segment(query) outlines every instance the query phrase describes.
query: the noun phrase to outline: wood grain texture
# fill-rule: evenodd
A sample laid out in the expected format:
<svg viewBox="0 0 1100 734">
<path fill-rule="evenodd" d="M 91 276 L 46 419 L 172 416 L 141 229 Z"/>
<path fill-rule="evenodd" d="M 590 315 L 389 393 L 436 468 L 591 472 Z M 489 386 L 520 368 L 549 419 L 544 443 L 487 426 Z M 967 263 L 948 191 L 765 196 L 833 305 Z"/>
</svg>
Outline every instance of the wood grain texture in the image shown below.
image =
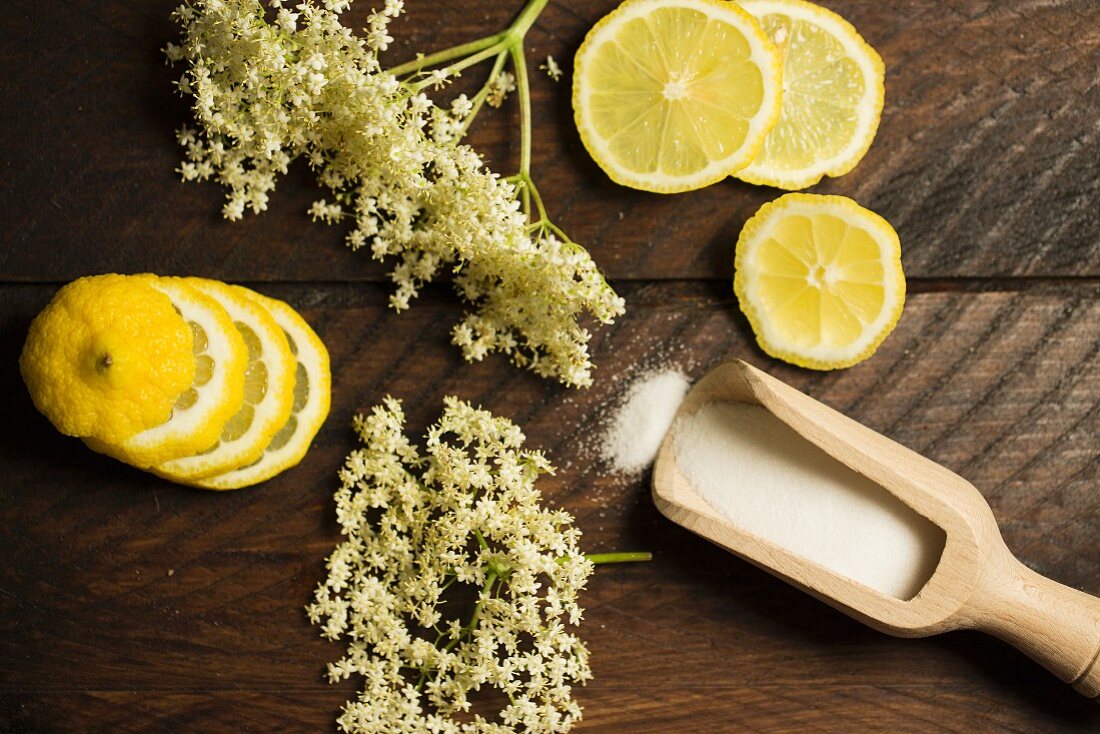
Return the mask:
<svg viewBox="0 0 1100 734">
<path fill-rule="evenodd" d="M 321 683 L 322 666 L 339 653 L 307 624 L 303 610 L 337 535 L 331 502 L 337 468 L 354 443 L 350 418 L 390 393 L 405 399 L 411 427 L 422 427 L 439 414 L 442 395 L 453 393 L 517 420 L 563 470 L 542 484 L 548 500 L 575 513 L 588 550 L 651 549 L 652 564 L 600 569 L 583 600 L 596 680 L 579 695 L 589 714 L 580 731 L 926 732 L 1084 732 L 1100 727 L 1100 710 L 1009 647 L 974 633 L 955 633 L 927 640 L 896 640 L 871 631 L 663 519 L 648 499 L 648 477 L 618 478 L 597 457 L 603 421 L 634 378 L 659 365 L 676 365 L 695 378 L 719 360 L 745 358 L 830 405 L 964 475 L 988 498 L 1010 548 L 1037 571 L 1092 594 L 1099 592 L 1096 431 L 1100 428 L 1099 292 L 1075 287 L 1036 293 L 915 293 L 896 332 L 870 361 L 837 374 L 817 374 L 777 365 L 758 353 L 727 289 L 697 283 L 627 284 L 628 316 L 599 334 L 594 345 L 601 376 L 590 391 L 571 392 L 506 367 L 498 359 L 464 367 L 446 341 L 455 310 L 450 295 L 433 290 L 419 307 L 399 316 L 385 309 L 385 287 L 350 284 L 262 286 L 260 290 L 299 306 L 329 346 L 334 364 L 334 411 L 302 466 L 255 490 L 218 494 L 179 488 L 106 459 L 59 435 L 34 412 L 14 362 L 28 321 L 53 293 L 50 286 L 9 285 L 1 289 L 0 413 L 7 417 L 0 462 L 0 697 L 0 730 L 27 731 L 305 731 L 326 730 L 351 688 Z"/>
<path fill-rule="evenodd" d="M 887 104 L 877 140 L 857 170 L 814 190 L 850 195 L 892 221 L 902 237 L 906 272 L 919 277 L 1100 276 L 1100 178 L 1094 174 L 1100 154 L 1100 4 L 1086 0 L 962 0 L 883 3 L 866 0 L 828 0 L 824 3 L 850 18 L 887 61 Z M 170 88 L 176 73 L 167 68 L 158 50 L 176 35 L 168 16 L 178 0 L 114 0 L 100 3 L 10 0 L 0 21 L 0 56 L 4 61 L 3 98 L 11 100 L 0 119 L 0 213 L 6 233 L 0 272 L 17 281 L 65 281 L 94 270 L 151 270 L 255 281 L 379 280 L 385 270 L 344 250 L 340 230 L 312 225 L 303 214 L 317 192 L 304 165 L 294 166 L 264 214 L 233 224 L 219 220 L 223 193 L 213 184 L 181 184 L 173 172 L 180 158 L 171 132 L 188 120 L 187 106 Z M 732 268 L 732 245 L 746 217 L 779 192 L 729 181 L 698 192 L 672 196 L 642 194 L 613 185 L 585 154 L 572 123 L 569 80 L 572 56 L 588 28 L 616 4 L 616 0 L 563 0 L 552 2 L 529 37 L 531 66 L 550 53 L 562 63 L 567 78 L 558 84 L 534 72 L 535 172 L 551 212 L 575 240 L 589 245 L 600 266 L 614 279 L 727 278 Z M 396 25 L 393 61 L 503 28 L 520 3 L 411 1 L 407 18 Z M 511 173 L 518 152 L 514 102 L 475 129 L 474 139 L 496 170 Z M 356 26 L 371 5 L 361 1 L 348 18 Z"/>
<path fill-rule="evenodd" d="M 331 499 L 342 458 L 355 446 L 351 418 L 389 393 L 402 398 L 416 430 L 438 417 L 445 394 L 456 394 L 516 420 L 561 469 L 541 483 L 548 500 L 575 513 L 588 551 L 650 549 L 653 563 L 600 569 L 583 598 L 596 679 L 578 695 L 587 715 L 578 732 L 836 734 L 862 731 L 1059 734 L 1100 731 L 1100 710 L 1008 646 L 973 632 L 902 641 L 874 632 L 661 518 L 649 499 L 648 477 L 616 477 L 597 454 L 608 416 L 635 378 L 670 364 L 696 379 L 719 361 L 740 357 L 969 479 L 989 502 L 1011 550 L 1035 571 L 1092 594 L 1099 594 L 1100 378 L 1100 76 L 1100 4 L 1091 0 L 822 0 L 854 22 L 887 62 L 887 104 L 879 137 L 858 169 L 815 190 L 849 195 L 886 216 L 900 232 L 911 297 L 897 330 L 870 361 L 839 373 L 818 374 L 778 364 L 757 350 L 731 290 L 732 243 L 746 218 L 779 192 L 730 181 L 690 194 L 662 197 L 615 187 L 588 158 L 572 125 L 568 83 L 534 78 L 535 159 L 540 188 L 559 223 L 590 250 L 628 300 L 628 316 L 595 334 L 596 385 L 574 393 L 511 368 L 498 358 L 466 366 L 448 340 L 459 306 L 445 286 L 432 287 L 406 315 L 388 311 L 384 268 L 344 249 L 339 230 L 313 224 L 303 214 L 317 191 L 305 166 L 293 166 L 265 214 L 230 225 L 219 218 L 222 193 L 215 185 L 179 184 L 173 130 L 189 119 L 158 49 L 176 34 L 167 16 L 178 0 L 9 0 L 0 14 L 0 336 L 0 724 L 0 732 L 326 732 L 354 686 L 323 683 L 324 664 L 340 653 L 309 626 L 303 611 L 338 535 Z M 330 348 L 334 368 L 333 411 L 302 466 L 255 490 L 218 494 L 180 488 L 108 460 L 57 434 L 33 409 L 15 365 L 29 322 L 62 281 L 107 270 L 209 276 L 248 284 L 300 307 Z M 395 29 L 394 61 L 503 28 L 521 3 L 414 0 Z M 570 75 L 572 55 L 586 32 L 617 0 L 553 0 L 529 37 L 530 65 L 551 53 Z M 518 153 L 514 100 L 475 128 L 472 139 L 496 170 L 509 171 Z M 360 0 L 350 19 L 362 19 L 371 3 Z"/>
</svg>

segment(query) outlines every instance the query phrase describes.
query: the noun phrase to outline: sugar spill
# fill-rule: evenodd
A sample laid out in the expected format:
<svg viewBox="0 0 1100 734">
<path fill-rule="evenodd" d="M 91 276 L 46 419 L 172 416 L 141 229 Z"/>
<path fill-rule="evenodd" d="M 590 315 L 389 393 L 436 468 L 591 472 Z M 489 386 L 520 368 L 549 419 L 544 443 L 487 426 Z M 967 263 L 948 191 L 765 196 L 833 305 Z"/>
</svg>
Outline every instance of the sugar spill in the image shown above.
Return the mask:
<svg viewBox="0 0 1100 734">
<path fill-rule="evenodd" d="M 676 424 L 675 448 L 677 464 L 698 493 L 735 527 L 893 598 L 908 600 L 917 594 L 933 573 L 946 541 L 944 532 L 875 483 L 830 457 L 760 406 L 734 402 L 709 403 Z"/>
<path fill-rule="evenodd" d="M 688 379 L 677 370 L 665 368 L 645 374 L 631 385 L 608 426 L 599 447 L 601 457 L 607 462 L 614 473 L 630 476 L 639 474 L 653 462 L 664 438 L 689 387 Z"/>
</svg>

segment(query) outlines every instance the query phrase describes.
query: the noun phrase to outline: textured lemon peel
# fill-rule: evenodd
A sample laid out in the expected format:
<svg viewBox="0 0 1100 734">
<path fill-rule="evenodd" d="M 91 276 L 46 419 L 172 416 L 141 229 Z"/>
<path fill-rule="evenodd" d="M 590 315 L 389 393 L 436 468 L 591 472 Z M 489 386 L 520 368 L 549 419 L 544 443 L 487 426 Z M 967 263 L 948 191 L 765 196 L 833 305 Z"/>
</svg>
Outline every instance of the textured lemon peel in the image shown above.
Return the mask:
<svg viewBox="0 0 1100 734">
<path fill-rule="evenodd" d="M 784 68 L 784 84 L 787 89 L 781 114 L 757 156 L 749 165 L 733 174 L 747 183 L 770 186 L 790 190 L 804 189 L 817 183 L 825 176 L 836 177 L 849 173 L 865 156 L 877 133 L 885 98 L 885 66 L 880 56 L 862 37 L 852 24 L 834 12 L 804 0 L 741 0 L 740 5 L 760 22 L 781 51 Z M 769 155 L 778 137 L 786 135 L 806 134 L 796 125 L 787 125 L 788 119 L 796 108 L 811 120 L 824 120 L 822 107 L 832 107 L 831 114 L 838 112 L 836 101 L 826 101 L 794 88 L 798 81 L 790 75 L 789 51 L 791 22 L 774 24 L 769 18 L 781 17 L 789 21 L 811 25 L 822 31 L 844 51 L 846 55 L 860 70 L 864 87 L 862 96 L 854 110 L 857 120 L 851 136 L 843 146 L 824 158 L 817 156 L 810 162 L 793 168 Z M 811 98 L 816 103 L 799 109 L 797 101 Z M 775 38 L 776 33 L 782 33 L 784 38 Z"/>
<path fill-rule="evenodd" d="M 209 340 L 209 353 L 213 360 L 213 375 L 207 383 L 197 388 L 198 400 L 186 409 L 176 408 L 168 420 L 133 436 L 124 442 L 113 444 L 86 438 L 85 443 L 95 450 L 144 469 L 209 449 L 218 439 L 225 424 L 239 409 L 243 402 L 247 347 L 224 308 L 211 298 L 189 286 L 181 277 L 136 276 L 167 295 L 181 312 L 186 321 L 201 324 Z"/>
<path fill-rule="evenodd" d="M 753 18 L 738 6 L 723 0 L 628 0 L 602 19 L 590 30 L 576 55 L 573 91 L 574 118 L 583 143 L 592 157 L 612 180 L 622 185 L 658 193 L 674 193 L 701 188 L 721 180 L 750 163 L 761 147 L 768 132 L 779 118 L 782 93 L 782 70 L 778 52 Z M 709 22 L 721 22 L 735 30 L 751 51 L 745 60 L 759 73 L 762 98 L 758 110 L 748 119 L 748 129 L 739 145 L 725 156 L 716 160 L 709 156 L 707 164 L 688 175 L 670 175 L 629 170 L 617 160 L 610 148 L 610 140 L 599 134 L 592 119 L 591 80 L 607 70 L 600 70 L 598 56 L 608 44 L 613 44 L 631 22 L 674 9 L 700 12 L 707 16 Z M 641 76 L 650 76 L 649 82 L 664 83 L 663 98 L 669 99 L 670 87 L 675 98 L 681 96 L 697 104 L 717 107 L 708 100 L 696 100 L 691 97 L 691 86 L 697 79 L 658 79 L 637 65 Z M 665 119 L 666 126 L 672 109 L 680 109 L 669 104 Z M 728 107 L 722 111 L 733 117 Z"/>
<path fill-rule="evenodd" d="M 166 462 L 152 469 L 154 473 L 177 482 L 200 479 L 223 473 L 252 463 L 259 459 L 275 434 L 287 421 L 293 405 L 295 360 L 283 330 L 264 308 L 246 294 L 252 291 L 207 279 L 187 278 L 185 283 L 215 300 L 225 309 L 243 336 L 242 325 L 253 333 L 259 350 L 250 347 L 246 377 L 246 386 L 242 404 L 236 413 L 230 417 L 213 447 L 200 453 Z M 227 435 L 231 428 L 241 430 L 240 435 Z"/>
<path fill-rule="evenodd" d="M 191 384 L 195 367 L 191 355 L 191 331 L 164 294 L 129 276 L 108 274 L 81 278 L 63 287 L 33 321 L 20 360 L 20 369 L 35 405 L 62 434 L 120 442 L 168 419 L 177 396 Z"/>
<path fill-rule="evenodd" d="M 256 462 L 225 473 L 189 482 L 192 486 L 214 490 L 227 490 L 238 489 L 265 481 L 298 464 L 309 450 L 312 441 L 329 413 L 331 380 L 328 352 L 323 343 L 306 321 L 292 308 L 284 302 L 241 288 L 248 295 L 268 311 L 287 335 L 297 360 L 296 373 L 306 373 L 305 389 L 296 381 L 293 411 L 287 422 L 276 434 L 262 455 Z"/>
<path fill-rule="evenodd" d="M 896 326 L 904 307 L 906 287 L 901 260 L 900 240 L 891 225 L 883 218 L 846 197 L 805 194 L 788 194 L 762 206 L 743 228 L 736 247 L 734 287 L 741 309 L 748 319 L 761 349 L 771 356 L 808 369 L 831 370 L 849 367 L 870 357 Z M 864 333 L 862 337 L 867 344 L 842 356 L 827 359 L 807 353 L 806 349 L 780 344 L 775 332 L 772 315 L 764 311 L 763 304 L 759 303 L 757 283 L 759 272 L 749 260 L 780 222 L 792 216 L 830 216 L 838 217 L 850 227 L 855 227 L 867 233 L 879 247 L 882 268 L 883 306 L 875 321 L 873 333 Z"/>
</svg>

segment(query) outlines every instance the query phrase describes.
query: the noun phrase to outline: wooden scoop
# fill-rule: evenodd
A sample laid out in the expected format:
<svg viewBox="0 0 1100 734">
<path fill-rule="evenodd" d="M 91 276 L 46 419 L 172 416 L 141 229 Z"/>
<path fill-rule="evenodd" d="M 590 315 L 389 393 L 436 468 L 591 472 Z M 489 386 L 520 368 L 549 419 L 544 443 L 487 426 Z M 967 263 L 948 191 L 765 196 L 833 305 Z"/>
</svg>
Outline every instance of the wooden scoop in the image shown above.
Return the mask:
<svg viewBox="0 0 1100 734">
<path fill-rule="evenodd" d="M 965 479 L 739 360 L 718 366 L 698 382 L 688 394 L 656 458 L 652 491 L 657 508 L 668 518 L 874 628 L 900 637 L 921 637 L 956 629 L 980 629 L 1015 646 L 1087 697 L 1100 696 L 1100 599 L 1047 579 L 1021 564 L 1005 546 L 992 512 L 982 495 Z M 705 405 L 717 401 L 732 401 L 759 405 L 824 452 L 880 486 L 944 531 L 947 539 L 935 572 L 915 597 L 906 601 L 890 597 L 739 529 L 724 518 L 700 496 L 677 464 L 676 441 L 677 425 Z"/>
</svg>

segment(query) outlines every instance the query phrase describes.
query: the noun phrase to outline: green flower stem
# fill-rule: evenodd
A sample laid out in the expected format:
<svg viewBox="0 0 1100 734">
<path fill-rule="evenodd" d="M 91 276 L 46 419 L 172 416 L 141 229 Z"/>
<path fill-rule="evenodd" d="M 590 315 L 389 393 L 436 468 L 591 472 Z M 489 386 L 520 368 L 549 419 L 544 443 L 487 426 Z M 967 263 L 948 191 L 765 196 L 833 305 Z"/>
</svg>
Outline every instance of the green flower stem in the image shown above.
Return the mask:
<svg viewBox="0 0 1100 734">
<path fill-rule="evenodd" d="M 493 595 L 493 587 L 499 578 L 495 572 L 488 572 L 485 584 L 482 589 L 471 617 L 467 624 L 463 627 L 461 633 L 458 637 L 451 640 L 444 646 L 443 651 L 448 652 L 456 646 L 460 641 L 466 637 L 476 629 L 485 601 Z"/>
<path fill-rule="evenodd" d="M 528 192 L 535 203 L 539 217 L 539 221 L 545 221 L 550 227 L 549 218 L 544 205 L 540 194 L 529 173 L 521 173 L 518 178 L 524 190 Z"/>
<path fill-rule="evenodd" d="M 526 33 L 530 28 L 544 8 L 548 4 L 549 0 L 530 0 L 505 33 L 509 36 L 515 46 L 521 46 Z"/>
<path fill-rule="evenodd" d="M 449 77 L 490 58 L 496 57 L 487 82 L 472 100 L 473 105 L 462 126 L 463 134 L 467 131 L 483 105 L 493 82 L 503 69 L 506 56 L 512 60 L 515 71 L 520 110 L 521 144 L 519 177 L 522 182 L 520 193 L 525 212 L 530 213 L 533 199 L 540 219 L 547 219 L 545 208 L 531 177 L 531 160 L 532 132 L 529 78 L 524 51 L 524 38 L 549 0 L 530 0 L 506 31 L 411 60 L 388 71 L 398 77 L 422 72 L 444 64 L 449 64 L 442 70 Z M 411 85 L 416 91 L 430 85 L 431 80 L 422 80 Z"/>
<path fill-rule="evenodd" d="M 449 77 L 459 75 L 463 70 L 476 65 L 488 59 L 506 52 L 509 50 L 509 46 L 502 42 L 455 62 L 444 69 L 445 74 Z M 412 84 L 413 88 L 420 90 L 435 83 L 430 79 L 426 79 Z M 493 77 L 489 77 L 491 82 Z"/>
<path fill-rule="evenodd" d="M 396 77 L 401 77 L 413 73 L 417 73 L 429 68 L 481 52 L 491 47 L 500 45 L 508 35 L 508 30 L 499 33 L 456 46 L 428 55 L 422 56 L 388 70 L 389 73 Z"/>
<path fill-rule="evenodd" d="M 652 553 L 648 552 L 618 552 L 614 553 L 592 554 L 585 554 L 585 558 L 597 565 L 605 564 L 647 561 L 652 560 Z"/>
<path fill-rule="evenodd" d="M 521 44 L 510 48 L 510 54 L 514 64 L 518 91 L 521 122 L 521 154 L 519 172 L 529 179 L 531 162 L 531 141 L 532 133 L 529 83 L 524 50 Z"/>
<path fill-rule="evenodd" d="M 486 82 L 475 96 L 471 100 L 472 104 L 471 109 L 462 124 L 461 132 L 461 136 L 465 135 L 485 102 L 492 88 L 494 81 L 502 70 L 504 65 L 508 58 L 508 54 L 506 50 L 498 54 L 491 71 Z"/>
</svg>

